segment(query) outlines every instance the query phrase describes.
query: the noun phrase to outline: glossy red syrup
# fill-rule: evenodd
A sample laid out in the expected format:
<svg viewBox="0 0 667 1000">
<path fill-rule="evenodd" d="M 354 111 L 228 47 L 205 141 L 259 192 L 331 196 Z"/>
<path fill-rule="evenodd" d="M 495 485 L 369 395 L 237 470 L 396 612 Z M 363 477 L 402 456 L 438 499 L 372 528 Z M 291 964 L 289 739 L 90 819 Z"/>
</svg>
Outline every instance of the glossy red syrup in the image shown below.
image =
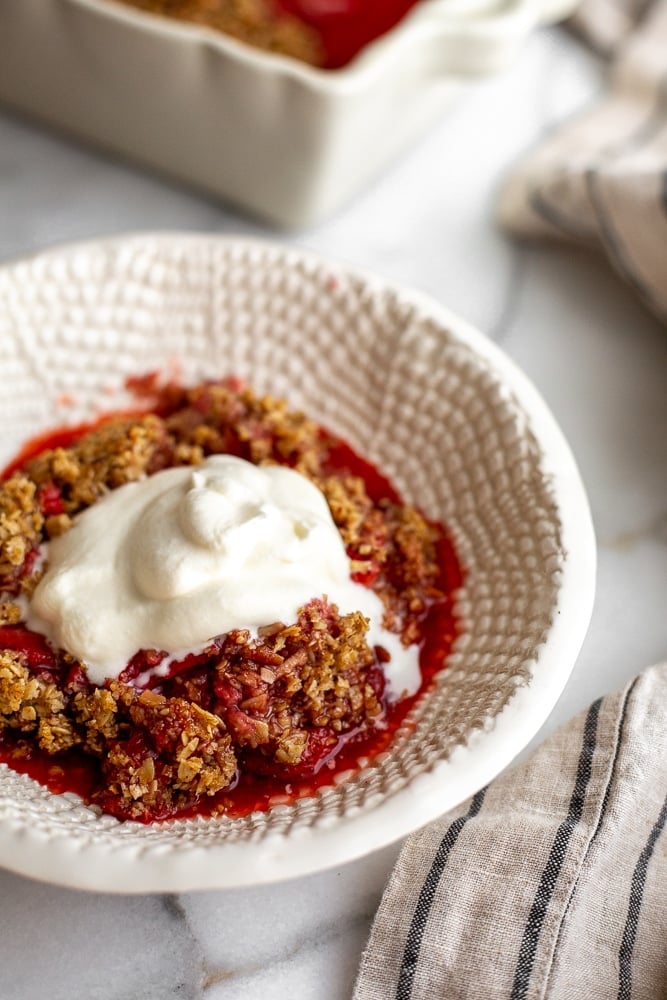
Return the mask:
<svg viewBox="0 0 667 1000">
<path fill-rule="evenodd" d="M 223 810 L 229 816 L 241 816 L 313 795 L 319 788 L 334 784 L 350 770 L 357 770 L 387 749 L 415 703 L 432 685 L 435 675 L 442 669 L 459 629 L 453 606 L 453 594 L 462 584 L 464 575 L 451 542 L 445 535 L 438 544 L 439 588 L 446 596 L 429 609 L 423 626 L 424 640 L 420 653 L 421 687 L 415 695 L 388 706 L 381 728 L 368 732 L 346 734 L 330 757 L 320 762 L 317 772 L 295 781 L 241 772 L 234 787 L 198 803 L 187 811 L 179 811 L 177 816 L 210 815 Z M 95 760 L 73 750 L 52 757 L 36 748 L 19 748 L 10 733 L 0 736 L 0 760 L 18 772 L 27 774 L 56 793 L 75 792 L 88 801 L 97 784 L 97 765 Z M 362 476 L 372 500 L 386 498 L 396 501 L 400 499 L 387 479 L 342 441 L 330 449 L 326 471 Z M 0 648 L 20 649 L 27 653 L 29 663 L 48 669 L 53 662 L 53 655 L 42 637 L 22 627 L 9 626 L 0 629 Z M 55 431 L 30 440 L 5 472 L 5 476 L 45 449 L 68 445 L 103 421 Z M 154 815 L 153 820 L 169 819 L 171 815 Z"/>
<path fill-rule="evenodd" d="M 342 67 L 351 61 L 361 49 L 397 25 L 418 0 L 274 0 L 277 9 L 295 16 L 312 27 L 319 34 L 325 53 L 325 68 L 333 69 Z"/>
</svg>

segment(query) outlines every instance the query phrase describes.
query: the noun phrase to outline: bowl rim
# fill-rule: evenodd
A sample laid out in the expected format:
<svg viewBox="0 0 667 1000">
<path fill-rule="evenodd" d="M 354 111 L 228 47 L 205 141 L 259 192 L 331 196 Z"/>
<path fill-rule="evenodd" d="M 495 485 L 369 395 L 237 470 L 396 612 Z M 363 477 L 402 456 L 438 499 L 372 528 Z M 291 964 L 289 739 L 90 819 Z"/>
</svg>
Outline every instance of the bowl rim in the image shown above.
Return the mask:
<svg viewBox="0 0 667 1000">
<path fill-rule="evenodd" d="M 529 681 L 519 687 L 490 727 L 473 733 L 466 744 L 377 805 L 335 822 L 297 830 L 293 835 L 267 834 L 259 844 L 251 841 L 205 845 L 109 845 L 62 836 L 47 839 L 22 822 L 0 814 L 0 867 L 64 887 L 116 893 L 170 892 L 241 887 L 271 883 L 335 867 L 393 843 L 459 805 L 504 770 L 535 736 L 553 709 L 570 676 L 590 622 L 595 591 L 596 545 L 590 508 L 576 462 L 562 431 L 533 383 L 499 347 L 478 330 L 426 294 L 362 268 L 288 244 L 245 236 L 146 231 L 61 245 L 0 265 L 0 279 L 11 280 L 11 272 L 19 267 L 81 253 L 113 250 L 147 243 L 182 247 L 187 245 L 259 248 L 305 264 L 330 266 L 379 293 L 397 295 L 480 355 L 519 402 L 541 453 L 541 469 L 551 485 L 551 495 L 559 513 L 563 556 L 558 593 L 551 626 L 533 664 Z"/>
</svg>

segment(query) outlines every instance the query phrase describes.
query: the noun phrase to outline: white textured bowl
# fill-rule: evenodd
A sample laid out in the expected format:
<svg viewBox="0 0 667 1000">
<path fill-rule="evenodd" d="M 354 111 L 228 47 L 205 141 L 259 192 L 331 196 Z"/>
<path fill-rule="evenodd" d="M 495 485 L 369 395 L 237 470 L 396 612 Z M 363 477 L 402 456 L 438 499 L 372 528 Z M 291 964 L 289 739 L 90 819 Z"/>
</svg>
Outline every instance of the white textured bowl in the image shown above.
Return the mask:
<svg viewBox="0 0 667 1000">
<path fill-rule="evenodd" d="M 0 863 L 13 870 L 69 886 L 121 892 L 170 891 L 254 884 L 307 873 L 352 859 L 407 834 L 473 794 L 510 762 L 543 724 L 567 680 L 586 631 L 593 601 L 595 546 L 588 505 L 572 456 L 550 413 L 530 383 L 493 344 L 435 303 L 314 257 L 269 244 L 233 239 L 156 235 L 106 241 L 50 252 L 0 271 L 0 416 L 3 428 L 0 463 L 6 463 L 27 436 L 66 421 L 77 422 L 129 401 L 123 390 L 125 376 L 179 364 L 185 382 L 232 373 L 247 379 L 257 390 L 281 394 L 345 438 L 391 477 L 405 497 L 449 526 L 467 575 L 456 606 L 464 627 L 448 665 L 402 727 L 388 756 L 346 782 L 295 804 L 239 819 L 196 819 L 146 826 L 102 816 L 72 795 L 57 795 L 0 764 Z"/>
<path fill-rule="evenodd" d="M 511 62 L 535 24 L 569 14 L 577 0 L 422 0 L 396 28 L 365 49 L 349 66 L 337 71 L 315 69 L 288 58 L 258 51 L 212 30 L 141 12 L 111 0 L 0 0 L 0 100 L 230 201 L 283 227 L 311 225 L 334 211 L 431 122 L 460 91 L 467 78 L 497 70 Z"/>
</svg>

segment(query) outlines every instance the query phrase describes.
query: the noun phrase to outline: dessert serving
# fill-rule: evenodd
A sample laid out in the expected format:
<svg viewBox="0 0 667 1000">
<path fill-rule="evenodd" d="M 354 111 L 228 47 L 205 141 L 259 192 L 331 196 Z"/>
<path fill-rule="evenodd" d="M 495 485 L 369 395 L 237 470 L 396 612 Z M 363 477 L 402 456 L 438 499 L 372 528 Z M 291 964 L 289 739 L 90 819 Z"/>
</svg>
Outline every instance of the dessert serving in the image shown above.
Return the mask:
<svg viewBox="0 0 667 1000">
<path fill-rule="evenodd" d="M 522 751 L 551 711 L 569 675 L 588 623 L 594 588 L 594 540 L 586 498 L 569 449 L 537 391 L 496 346 L 443 307 L 421 295 L 297 249 L 241 238 L 155 233 L 53 250 L 0 270 L 0 402 L 3 515 L 15 525 L 14 541 L 3 540 L 5 716 L 0 765 L 0 865 L 70 887 L 116 892 L 170 892 L 255 885 L 336 866 L 403 837 L 474 794 Z M 261 578 L 235 607 L 224 577 L 231 565 L 239 580 L 261 565 Z M 136 374 L 157 371 L 182 387 L 161 392 L 151 380 L 131 384 Z M 218 624 L 198 617 L 215 604 Z M 196 636 L 180 631 L 183 621 L 204 630 Z M 210 384 L 220 373 L 233 373 L 237 381 Z M 60 739 L 73 745 L 51 755 Z"/>
<path fill-rule="evenodd" d="M 445 530 L 399 499 L 389 483 L 341 441 L 271 396 L 259 396 L 233 378 L 185 389 L 172 384 L 158 392 L 151 413 L 105 417 L 97 426 L 53 433 L 34 442 L 12 463 L 0 485 L 0 760 L 59 791 L 70 790 L 119 818 L 146 822 L 200 813 L 238 815 L 308 795 L 385 748 L 418 694 L 444 665 L 456 631 L 452 601 L 462 575 Z"/>
</svg>

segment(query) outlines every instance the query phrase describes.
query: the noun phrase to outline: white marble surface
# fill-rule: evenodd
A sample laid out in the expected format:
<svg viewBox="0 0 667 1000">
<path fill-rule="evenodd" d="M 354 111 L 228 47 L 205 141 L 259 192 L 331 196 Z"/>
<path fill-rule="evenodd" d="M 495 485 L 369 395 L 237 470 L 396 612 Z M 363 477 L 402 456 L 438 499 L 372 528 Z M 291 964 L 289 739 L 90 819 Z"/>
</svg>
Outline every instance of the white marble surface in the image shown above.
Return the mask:
<svg viewBox="0 0 667 1000">
<path fill-rule="evenodd" d="M 667 583 L 666 434 L 667 334 L 600 259 L 579 249 L 511 246 L 492 226 L 494 194 L 503 172 L 548 126 L 588 100 L 601 87 L 600 65 L 565 35 L 552 29 L 535 36 L 511 71 L 472 90 L 420 144 L 341 215 L 316 230 L 289 237 L 294 243 L 327 253 L 422 288 L 471 320 L 499 342 L 535 381 L 568 435 L 589 492 L 599 543 L 599 583 L 593 621 L 572 679 L 541 735 L 642 668 L 667 655 L 667 618 L 664 612 Z M 171 997 L 213 1000 L 342 1000 L 349 997 L 365 936 L 398 848 L 394 846 L 339 870 L 268 888 L 164 897 L 109 897 L 69 892 L 0 872 L 0 995 L 4 999 L 162 1000 Z M 0 262 L 58 243 L 131 230 L 178 229 L 275 235 L 219 206 L 0 112 Z"/>
</svg>

